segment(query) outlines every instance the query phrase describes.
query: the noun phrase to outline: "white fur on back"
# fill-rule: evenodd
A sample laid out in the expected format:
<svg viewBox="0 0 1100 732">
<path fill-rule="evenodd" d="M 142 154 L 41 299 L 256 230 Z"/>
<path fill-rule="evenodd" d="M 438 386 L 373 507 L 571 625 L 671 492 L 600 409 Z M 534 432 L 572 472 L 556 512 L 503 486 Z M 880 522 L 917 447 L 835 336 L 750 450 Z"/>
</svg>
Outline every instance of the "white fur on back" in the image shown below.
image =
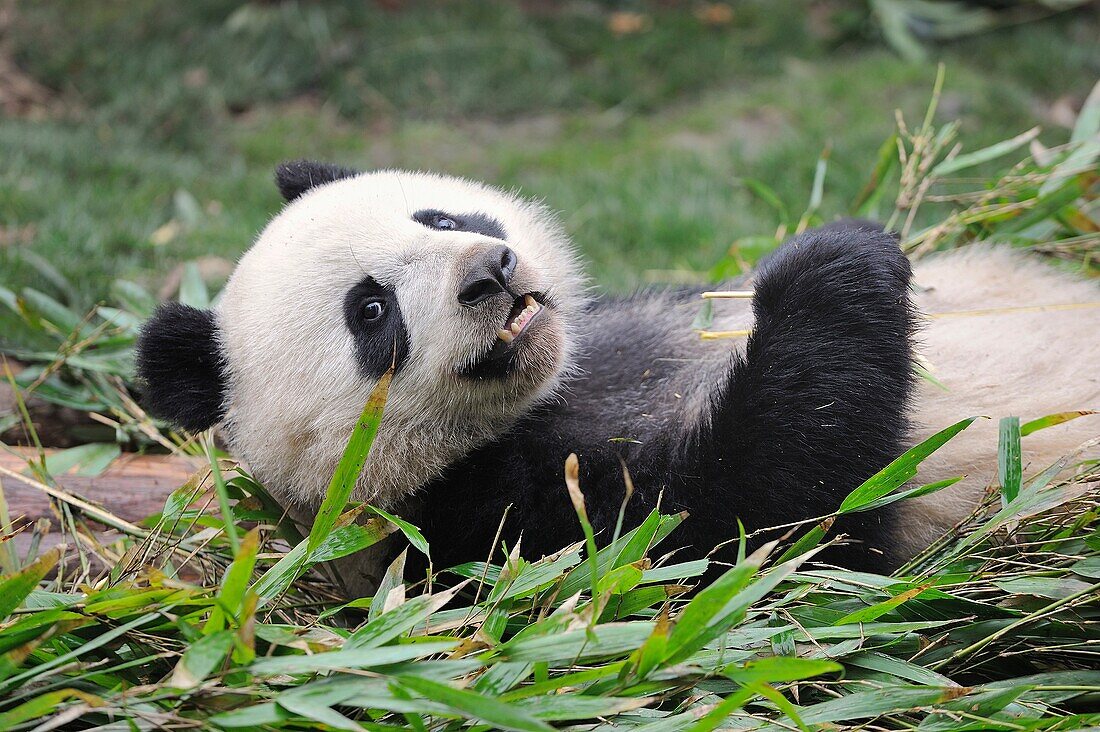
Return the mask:
<svg viewBox="0 0 1100 732">
<path fill-rule="evenodd" d="M 935 317 L 940 314 L 1047 305 L 1100 302 L 1100 283 L 1069 275 L 1029 255 L 1007 248 L 976 245 L 920 259 L 915 268 L 916 301 L 921 310 L 933 316 L 923 329 L 918 350 L 935 377 L 950 390 L 946 392 L 921 378 L 916 404 L 913 444 L 967 416 L 986 415 L 945 445 L 922 465 L 918 481 L 925 483 L 966 474 L 958 485 L 923 498 L 903 503 L 903 541 L 916 552 L 970 512 L 985 489 L 997 481 L 998 424 L 1001 417 L 1018 416 L 1024 421 L 1059 412 L 1100 408 L 1100 307 L 983 313 Z M 1039 431 L 1022 439 L 1025 476 L 1042 470 L 1100 433 L 1100 414 Z"/>
</svg>

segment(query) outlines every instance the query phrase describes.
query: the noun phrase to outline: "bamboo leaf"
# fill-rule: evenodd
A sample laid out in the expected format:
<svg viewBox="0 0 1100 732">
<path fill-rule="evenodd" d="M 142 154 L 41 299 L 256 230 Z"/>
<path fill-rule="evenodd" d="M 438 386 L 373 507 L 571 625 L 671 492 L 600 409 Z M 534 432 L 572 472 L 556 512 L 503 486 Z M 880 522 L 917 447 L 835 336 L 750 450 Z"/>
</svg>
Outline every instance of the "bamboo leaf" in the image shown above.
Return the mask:
<svg viewBox="0 0 1100 732">
<path fill-rule="evenodd" d="M 180 303 L 199 309 L 207 309 L 211 303 L 209 293 L 198 266 L 197 262 L 188 262 L 184 265 L 180 283 L 178 299 Z"/>
<path fill-rule="evenodd" d="M 7 618 L 27 597 L 35 588 L 45 575 L 55 567 L 61 556 L 61 548 L 55 547 L 42 555 L 29 565 L 13 575 L 7 577 L 0 581 L 0 620 Z"/>
<path fill-rule="evenodd" d="M 189 646 L 175 667 L 168 684 L 173 687 L 187 689 L 196 687 L 222 664 L 234 643 L 233 632 L 226 630 L 219 630 L 201 638 Z"/>
<path fill-rule="evenodd" d="M 957 434 L 972 424 L 978 417 L 972 417 L 963 420 L 933 435 L 907 451 L 850 493 L 841 504 L 839 510 L 842 514 L 865 509 L 869 505 L 895 490 L 917 474 L 919 464 Z"/>
<path fill-rule="evenodd" d="M 362 471 L 375 436 L 380 426 L 393 372 L 392 368 L 379 379 L 367 401 L 362 413 L 353 430 L 347 445 L 326 490 L 326 495 L 316 516 L 307 541 L 305 556 L 310 556 L 329 534 L 348 501 Z"/>
<path fill-rule="evenodd" d="M 1038 136 L 1041 128 L 1037 126 L 1014 137 L 976 151 L 945 160 L 935 166 L 929 174 L 930 178 L 937 178 L 985 163 L 996 159 L 1021 148 L 1029 143 Z"/>
<path fill-rule="evenodd" d="M 1002 491 L 1002 499 L 1006 505 L 1017 497 L 1020 491 L 1022 482 L 1022 464 L 1020 440 L 1021 436 L 1021 429 L 1019 417 L 1004 417 L 1000 422 L 998 456 L 999 475 Z"/>
<path fill-rule="evenodd" d="M 420 677 L 410 676 L 401 676 L 396 680 L 402 687 L 448 707 L 463 717 L 478 720 L 503 729 L 521 732 L 552 732 L 553 728 L 530 713 L 517 707 L 477 693 Z"/>
<path fill-rule="evenodd" d="M 1063 412 L 1049 415 L 1027 422 L 1020 426 L 1020 433 L 1021 437 L 1025 437 L 1037 431 L 1073 420 L 1080 417 L 1098 414 L 1096 410 L 1079 410 L 1075 411 Z"/>
<path fill-rule="evenodd" d="M 826 674 L 843 672 L 844 667 L 838 663 L 828 660 L 799 658 L 797 657 L 771 656 L 744 663 L 728 665 L 720 672 L 727 677 L 741 684 L 759 682 L 771 684 L 791 682 L 821 676 Z"/>
</svg>

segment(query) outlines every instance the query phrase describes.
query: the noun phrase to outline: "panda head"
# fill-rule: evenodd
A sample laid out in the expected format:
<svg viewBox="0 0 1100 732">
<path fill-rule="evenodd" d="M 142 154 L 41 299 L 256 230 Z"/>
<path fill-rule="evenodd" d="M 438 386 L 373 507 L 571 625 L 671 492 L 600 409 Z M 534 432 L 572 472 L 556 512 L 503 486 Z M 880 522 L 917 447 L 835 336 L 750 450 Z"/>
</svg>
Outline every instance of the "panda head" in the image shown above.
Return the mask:
<svg viewBox="0 0 1100 732">
<path fill-rule="evenodd" d="M 286 500 L 309 505 L 318 502 L 358 416 L 377 381 L 392 365 L 395 370 L 384 418 L 357 496 L 386 506 L 407 495 L 474 446 L 492 438 L 533 405 L 553 394 L 573 365 L 585 285 L 567 238 L 544 207 L 495 189 L 458 178 L 397 171 L 363 173 L 324 164 L 301 162 L 280 165 L 275 179 L 288 202 L 241 259 L 214 310 L 204 311 L 176 304 L 164 304 L 144 328 L 138 344 L 138 373 L 144 383 L 143 403 L 152 414 L 194 432 L 220 423 L 235 454 Z"/>
</svg>

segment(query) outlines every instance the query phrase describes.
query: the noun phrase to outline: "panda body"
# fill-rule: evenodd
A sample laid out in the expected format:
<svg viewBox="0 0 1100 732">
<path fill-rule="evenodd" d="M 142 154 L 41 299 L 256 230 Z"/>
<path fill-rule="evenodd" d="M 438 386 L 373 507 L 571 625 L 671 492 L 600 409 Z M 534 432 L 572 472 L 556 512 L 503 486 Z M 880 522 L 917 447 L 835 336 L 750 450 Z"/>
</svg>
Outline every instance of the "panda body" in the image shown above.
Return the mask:
<svg viewBox="0 0 1100 732">
<path fill-rule="evenodd" d="M 397 366 L 383 420 L 355 495 L 420 524 L 432 546 L 435 567 L 489 557 L 494 538 L 522 543 L 526 557 L 551 552 L 580 537 L 579 525 L 564 488 L 564 458 L 575 452 L 588 513 L 597 531 L 609 534 L 621 509 L 628 474 L 635 491 L 626 508 L 628 527 L 656 507 L 691 514 L 676 534 L 685 555 L 704 555 L 740 533 L 829 514 L 849 491 L 918 439 L 966 416 L 1020 414 L 1028 418 L 1100 404 L 1096 363 L 1100 313 L 1087 309 L 934 319 L 925 324 L 918 311 L 951 313 L 1032 303 L 1080 303 L 1098 300 L 1096 283 L 1078 280 L 1003 250 L 978 247 L 921 260 L 914 275 L 892 236 L 858 221 L 808 231 L 783 245 L 753 276 L 754 300 L 719 303 L 715 328 L 753 331 L 748 338 L 703 342 L 690 328 L 700 301 L 694 291 L 648 292 L 625 298 L 592 297 L 567 239 L 544 208 L 479 184 L 433 175 L 389 171 L 367 174 L 311 163 L 281 167 L 277 179 L 289 202 L 242 259 L 215 313 L 165 305 L 144 329 L 137 353 L 149 411 L 193 430 L 221 423 L 232 450 L 294 515 L 309 523 L 365 400 L 386 368 Z M 845 517 L 833 526 L 851 540 L 822 556 L 842 566 L 883 571 L 895 566 L 967 513 L 989 482 L 996 442 L 993 421 L 949 444 L 922 468 L 922 483 L 968 472 L 967 481 L 931 497 Z M 1027 438 L 1025 452 L 1043 467 L 1097 431 L 1082 419 Z M 352 592 L 370 592 L 387 560 L 379 551 L 353 564 Z M 949 393 L 913 378 L 912 361 L 919 351 Z"/>
</svg>

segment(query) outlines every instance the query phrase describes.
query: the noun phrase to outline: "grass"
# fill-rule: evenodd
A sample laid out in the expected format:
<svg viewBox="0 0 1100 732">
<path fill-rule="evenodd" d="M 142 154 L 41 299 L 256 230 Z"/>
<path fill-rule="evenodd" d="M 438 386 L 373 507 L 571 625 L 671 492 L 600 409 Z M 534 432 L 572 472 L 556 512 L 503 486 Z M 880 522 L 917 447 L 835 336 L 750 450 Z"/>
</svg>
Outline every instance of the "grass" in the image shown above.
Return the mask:
<svg viewBox="0 0 1100 732">
<path fill-rule="evenodd" d="M 0 220 L 13 244 L 0 248 L 1 284 L 16 291 L 30 285 L 84 310 L 106 297 L 114 278 L 132 279 L 154 290 L 174 266 L 203 255 L 235 258 L 280 205 L 270 177 L 276 162 L 306 155 L 369 168 L 387 166 L 437 169 L 519 187 L 559 210 L 601 287 L 622 291 L 650 282 L 699 278 L 737 240 L 776 227 L 776 212 L 746 189 L 745 179 L 765 181 L 789 209 L 801 206 L 820 152 L 832 150 L 822 214 L 838 215 L 855 196 L 882 140 L 892 130 L 894 108 L 914 116 L 923 106 L 936 66 L 905 61 L 866 35 L 870 26 L 858 3 L 842 3 L 827 22 L 786 4 L 739 2 L 731 24 L 707 26 L 686 10 L 650 8 L 648 31 L 616 37 L 599 7 L 571 6 L 558 12 L 522 13 L 511 4 L 474 2 L 444 16 L 428 3 L 391 13 L 365 3 L 237 5 L 210 1 L 195 3 L 40 3 L 21 6 L 10 35 L 14 57 L 28 73 L 56 92 L 44 117 L 1 119 Z M 959 118 L 969 145 L 979 147 L 1032 127 L 1065 95 L 1084 96 L 1100 71 L 1096 15 L 1086 11 L 973 37 L 939 49 L 950 70 L 940 121 Z M 45 346 L 17 320 L 0 313 L 0 343 Z M 72 286 L 55 289 L 23 253 L 48 260 Z M 1060 139 L 1058 126 L 1046 124 L 1043 140 Z M 746 245 L 746 259 L 760 253 Z"/>
<path fill-rule="evenodd" d="M 92 401 L 134 440 L 140 435 L 210 457 L 209 465 L 170 496 L 161 513 L 135 525 L 59 489 L 51 474 L 73 459 L 32 459 L 27 466 L 39 488 L 54 496 L 69 547 L 35 556 L 0 552 L 0 729 L 305 729 L 710 730 L 714 729 L 1067 730 L 1100 725 L 1100 607 L 1100 507 L 1096 493 L 1100 461 L 1072 454 L 1034 474 L 1023 475 L 1030 434 L 1068 419 L 1096 417 L 1086 412 L 1056 415 L 1023 424 L 1008 416 L 988 454 L 1001 476 L 973 515 L 891 576 L 843 571 L 813 562 L 822 545 L 844 539 L 831 534 L 832 516 L 813 518 L 750 553 L 742 536 L 738 561 L 704 589 L 694 586 L 710 564 L 676 558 L 676 528 L 691 516 L 652 513 L 641 525 L 595 536 L 587 522 L 575 460 L 568 462 L 561 500 L 572 500 L 587 540 L 532 562 L 517 548 L 501 547 L 487 561 L 433 570 L 419 583 L 404 579 L 405 555 L 432 550 L 414 526 L 348 498 L 385 408 L 386 379 L 367 402 L 308 537 L 284 519 L 282 510 L 246 471 L 216 454 L 211 444 L 157 430 L 122 388 L 129 343 L 151 296 L 133 286 L 116 289 L 122 309 L 102 309 L 90 318 L 40 297 L 23 300 L 21 315 L 60 344 L 56 352 L 22 357 L 42 362 L 19 375 L 30 392 Z M 955 126 L 934 124 L 938 93 L 922 122 L 900 125 L 853 210 L 872 210 L 897 223 L 910 252 L 992 238 L 1047 252 L 1089 268 L 1098 238 L 1093 225 L 1100 160 L 1100 91 L 1096 86 L 1067 144 L 1028 152 L 1029 134 L 960 155 Z M 919 464 L 975 420 L 969 417 L 916 446 L 850 493 L 833 515 L 855 512 L 939 490 L 952 482 L 919 486 Z M 399 533 L 408 548 L 392 565 L 375 596 L 347 601 L 328 562 Z M 211 297 L 193 267 L 184 277 L 181 297 L 200 306 Z M 789 230 L 818 221 L 818 194 L 783 219 Z M 94 522 L 117 528 L 120 538 L 105 543 L 96 538 Z M 996 173 L 970 177 L 980 165 Z"/>
</svg>

